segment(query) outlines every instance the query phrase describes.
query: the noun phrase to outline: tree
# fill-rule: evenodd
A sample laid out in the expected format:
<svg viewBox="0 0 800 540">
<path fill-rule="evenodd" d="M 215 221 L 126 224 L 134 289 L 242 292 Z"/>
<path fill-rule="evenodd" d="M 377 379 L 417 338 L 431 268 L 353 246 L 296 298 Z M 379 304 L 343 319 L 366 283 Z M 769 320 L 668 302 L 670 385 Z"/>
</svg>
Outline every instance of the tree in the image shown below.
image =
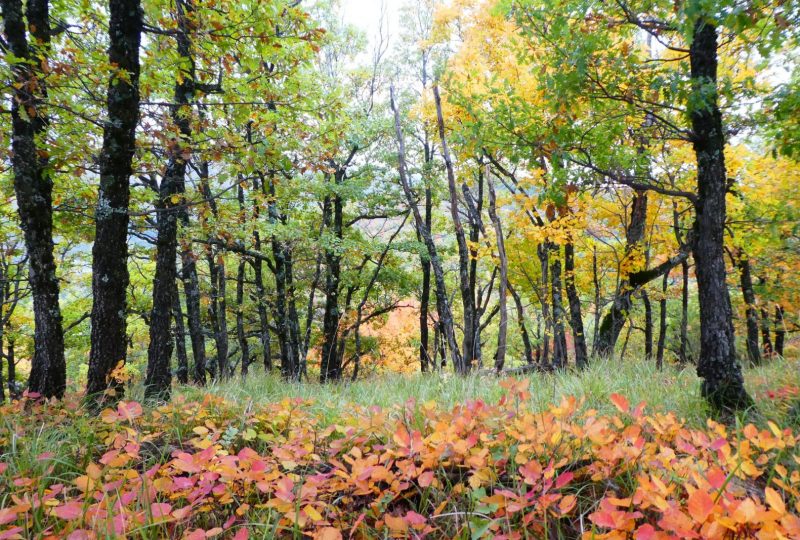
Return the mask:
<svg viewBox="0 0 800 540">
<path fill-rule="evenodd" d="M 28 386 L 30 390 L 46 397 L 62 397 L 66 387 L 66 371 L 61 311 L 59 303 L 59 286 L 54 256 L 52 195 L 53 181 L 46 148 L 42 146 L 49 122 L 45 108 L 47 96 L 43 67 L 47 65 L 51 33 L 48 0 L 28 0 L 24 17 L 22 0 L 4 0 L 1 4 L 5 35 L 11 55 L 7 56 L 13 82 L 11 110 L 12 128 L 12 152 L 11 157 L 18 210 L 29 259 L 29 280 L 33 297 L 35 322 L 34 353 Z"/>
<path fill-rule="evenodd" d="M 139 54 L 142 26 L 142 10 L 139 0 L 109 0 L 109 63 L 118 70 L 109 81 L 106 100 L 108 117 L 104 126 L 103 145 L 100 156 L 100 183 L 97 207 L 95 211 L 95 238 L 92 253 L 92 284 L 91 345 L 86 393 L 91 396 L 99 394 L 111 386 L 117 398 L 121 396 L 123 385 L 111 379 L 112 370 L 127 359 L 127 339 L 128 239 L 130 179 L 136 146 L 135 133 L 139 116 Z"/>
</svg>

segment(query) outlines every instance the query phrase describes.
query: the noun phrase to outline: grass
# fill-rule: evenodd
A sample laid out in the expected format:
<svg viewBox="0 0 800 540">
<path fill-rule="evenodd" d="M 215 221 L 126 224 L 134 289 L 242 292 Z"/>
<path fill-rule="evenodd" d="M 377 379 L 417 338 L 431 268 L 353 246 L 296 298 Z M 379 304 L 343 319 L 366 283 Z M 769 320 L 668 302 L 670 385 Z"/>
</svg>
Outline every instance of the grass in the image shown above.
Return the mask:
<svg viewBox="0 0 800 540">
<path fill-rule="evenodd" d="M 220 396 L 231 402 L 263 404 L 291 397 L 314 400 L 313 410 L 321 417 L 332 423 L 351 404 L 386 408 L 412 400 L 421 403 L 432 401 L 447 409 L 466 401 L 479 399 L 491 403 L 496 402 L 504 392 L 497 377 L 476 374 L 460 378 L 451 373 L 415 374 L 407 375 L 385 374 L 354 382 L 322 385 L 315 382 L 287 383 L 278 376 L 255 370 L 244 380 L 237 377 L 202 389 L 194 387 L 181 387 L 176 391 L 190 399 L 199 399 L 207 392 Z M 613 413 L 614 409 L 607 397 L 613 393 L 623 394 L 633 404 L 644 401 L 651 411 L 674 413 L 696 427 L 704 426 L 710 412 L 700 393 L 700 381 L 693 366 L 669 365 L 659 372 L 652 362 L 607 360 L 596 360 L 584 371 L 569 370 L 552 373 L 535 373 L 524 376 L 529 380 L 532 408 L 542 410 L 570 395 L 585 399 L 585 407 L 597 409 L 602 413 Z M 774 420 L 788 427 L 798 422 L 798 418 L 789 418 L 788 411 L 767 396 L 767 391 L 789 386 L 800 387 L 800 361 L 777 358 L 761 366 L 745 369 L 746 387 L 756 401 L 759 415 L 762 419 Z"/>
</svg>

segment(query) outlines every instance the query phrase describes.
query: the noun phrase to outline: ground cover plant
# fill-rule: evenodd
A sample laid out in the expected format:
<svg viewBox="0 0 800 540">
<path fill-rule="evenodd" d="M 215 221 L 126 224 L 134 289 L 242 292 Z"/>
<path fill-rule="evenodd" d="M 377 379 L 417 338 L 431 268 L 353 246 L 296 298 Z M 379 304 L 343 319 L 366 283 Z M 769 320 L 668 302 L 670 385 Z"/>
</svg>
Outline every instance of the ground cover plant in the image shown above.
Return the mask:
<svg viewBox="0 0 800 540">
<path fill-rule="evenodd" d="M 800 421 L 792 410 L 799 392 L 796 363 L 782 361 L 769 369 L 747 373 L 747 388 L 771 406 L 727 426 L 696 414 L 687 420 L 680 415 L 705 402 L 679 404 L 667 401 L 689 375 L 673 369 L 662 373 L 667 391 L 651 393 L 652 406 L 612 391 L 614 384 L 639 398 L 648 389 L 636 385 L 642 369 L 620 365 L 615 377 L 606 376 L 601 393 L 579 383 L 610 372 L 606 363 L 587 374 L 552 376 L 556 402 L 534 398 L 544 383 L 527 378 L 467 382 L 438 401 L 430 398 L 453 377 L 434 377 L 410 383 L 410 390 L 392 392 L 381 406 L 370 404 L 374 396 L 364 395 L 361 404 L 346 401 L 361 388 L 331 387 L 332 401 L 316 403 L 299 389 L 282 389 L 279 395 L 232 399 L 230 388 L 213 388 L 204 393 L 188 388 L 163 406 L 145 407 L 134 401 L 122 401 L 95 414 L 89 413 L 77 394 L 54 404 L 25 398 L 0 408 L 0 474 L 4 487 L 0 500 L 0 538 L 174 538 L 444 538 L 797 538 L 800 533 Z"/>
</svg>

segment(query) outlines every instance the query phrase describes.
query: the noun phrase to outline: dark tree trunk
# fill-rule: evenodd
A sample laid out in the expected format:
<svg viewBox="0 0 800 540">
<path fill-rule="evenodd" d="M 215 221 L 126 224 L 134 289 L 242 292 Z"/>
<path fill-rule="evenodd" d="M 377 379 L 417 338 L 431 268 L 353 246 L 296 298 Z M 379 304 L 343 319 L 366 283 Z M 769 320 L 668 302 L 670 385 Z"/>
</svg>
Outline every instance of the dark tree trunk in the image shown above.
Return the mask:
<svg viewBox="0 0 800 540">
<path fill-rule="evenodd" d="M 661 370 L 663 367 L 663 361 L 666 341 L 667 323 L 667 299 L 666 295 L 669 281 L 669 272 L 663 275 L 662 288 L 662 294 L 659 300 L 659 333 L 656 356 L 656 363 L 657 369 Z"/>
<path fill-rule="evenodd" d="M 343 206 L 341 196 L 337 193 L 328 196 L 329 211 L 325 217 L 327 218 L 326 227 L 331 234 L 331 241 L 333 245 L 326 248 L 325 255 L 326 266 L 325 283 L 325 292 L 326 298 L 323 319 L 323 342 L 321 356 L 321 370 L 320 374 L 321 382 L 336 381 L 340 380 L 342 376 L 342 367 L 340 361 L 342 351 L 338 348 L 340 329 L 339 291 L 340 285 L 341 261 L 340 249 L 343 236 Z M 340 186 L 344 178 L 345 171 L 340 169 L 332 176 L 336 187 Z"/>
<path fill-rule="evenodd" d="M 450 211 L 458 248 L 459 274 L 459 287 L 461 294 L 463 313 L 463 326 L 464 330 L 462 343 L 463 367 L 463 373 L 469 372 L 476 363 L 477 357 L 477 350 L 481 345 L 475 341 L 476 315 L 475 296 L 470 284 L 470 253 L 467 243 L 464 229 L 459 212 L 459 205 L 455 174 L 445 134 L 445 129 L 438 86 L 434 85 L 433 90 L 437 113 L 437 121 L 440 140 L 447 175 L 450 200 Z"/>
<path fill-rule="evenodd" d="M 738 267 L 740 275 L 740 283 L 742 295 L 746 306 L 746 326 L 747 330 L 746 341 L 747 350 L 749 362 L 753 365 L 761 364 L 761 355 L 759 349 L 759 340 L 758 315 L 756 305 L 756 300 L 753 286 L 750 263 L 748 257 L 742 253 L 738 253 L 734 258 L 734 262 Z"/>
<path fill-rule="evenodd" d="M 28 277 L 33 299 L 34 321 L 34 349 L 28 386 L 30 391 L 38 393 L 45 397 L 62 397 L 66 387 L 66 371 L 61 311 L 59 304 L 59 286 L 53 252 L 52 187 L 47 152 L 37 148 L 37 139 L 42 138 L 47 131 L 48 121 L 44 107 L 47 96 L 44 78 L 39 76 L 39 68 L 48 57 L 50 41 L 49 6 L 48 0 L 28 0 L 27 5 L 27 19 L 35 47 L 29 47 L 24 18 L 22 0 L 1 0 L 5 37 L 8 50 L 16 60 L 10 63 L 13 84 L 8 87 L 12 95 L 11 112 L 11 161 L 16 202 L 29 258 L 29 272 Z"/>
<path fill-rule="evenodd" d="M 722 410 L 734 410 L 750 407 L 752 400 L 745 390 L 740 366 L 736 358 L 731 306 L 726 280 L 723 241 L 726 216 L 726 197 L 727 181 L 724 156 L 724 135 L 721 116 L 717 101 L 717 29 L 706 17 L 698 16 L 694 26 L 694 34 L 690 49 L 691 76 L 694 87 L 694 102 L 690 108 L 693 136 L 693 146 L 697 162 L 697 193 L 694 250 L 700 311 L 701 342 L 697 370 L 698 375 L 703 378 L 702 393 L 714 408 Z"/>
<path fill-rule="evenodd" d="M 574 245 L 571 241 L 564 246 L 565 276 L 565 288 L 568 300 L 570 312 L 570 323 L 573 332 L 576 366 L 580 369 L 586 368 L 588 361 L 588 356 L 587 347 L 582 317 L 580 298 L 575 285 Z"/>
<path fill-rule="evenodd" d="M 422 288 L 420 300 L 420 312 L 419 316 L 420 332 L 420 347 L 419 351 L 421 371 L 426 373 L 430 364 L 431 370 L 435 370 L 435 358 L 432 359 L 429 355 L 429 321 L 428 323 L 431 285 L 431 265 L 429 256 L 425 254 L 421 257 L 422 277 Z M 425 210 L 424 223 L 428 231 L 432 231 L 432 192 L 430 186 L 429 180 L 426 176 L 425 181 Z M 426 163 L 430 163 L 429 154 L 429 150 L 426 144 L 425 150 L 426 152 Z M 434 358 L 435 356 L 436 342 L 434 339 Z M 418 233 L 417 233 L 418 240 L 422 239 Z"/>
<path fill-rule="evenodd" d="M 595 354 L 602 357 L 609 357 L 614 351 L 617 341 L 632 308 L 632 298 L 635 288 L 631 282 L 629 275 L 622 275 L 610 309 L 603 318 L 599 328 L 595 349 Z M 633 196 L 630 219 L 626 233 L 625 259 L 634 255 L 641 242 L 643 241 L 647 217 L 647 207 L 648 201 L 646 192 L 636 191 Z"/>
<path fill-rule="evenodd" d="M 559 369 L 566 367 L 567 363 L 567 348 L 564 322 L 565 318 L 565 311 L 563 305 L 562 293 L 561 272 L 562 269 L 558 245 L 549 247 L 554 255 L 552 258 L 550 267 L 551 281 L 551 297 L 553 313 L 553 357 L 552 364 L 554 368 Z"/>
<path fill-rule="evenodd" d="M 761 330 L 764 356 L 768 358 L 772 356 L 773 352 L 773 347 L 771 339 L 771 333 L 769 315 L 769 311 L 765 308 L 761 308 Z"/>
<path fill-rule="evenodd" d="M 117 398 L 121 398 L 124 385 L 109 378 L 117 363 L 125 363 L 127 356 L 127 293 L 129 278 L 127 263 L 128 253 L 127 236 L 129 219 L 130 179 L 135 148 L 135 132 L 139 116 L 139 79 L 140 69 L 139 54 L 143 17 L 140 0 L 109 0 L 109 63 L 125 74 L 123 78 L 114 74 L 109 82 L 107 93 L 108 118 L 104 126 L 103 146 L 100 156 L 100 181 L 95 218 L 95 239 L 92 252 L 92 284 L 91 343 L 86 394 L 97 396 L 111 386 Z"/>
<path fill-rule="evenodd" d="M 784 355 L 784 350 L 785 336 L 786 332 L 784 322 L 784 308 L 780 305 L 776 305 L 775 310 L 774 327 L 775 325 L 775 353 L 782 358 Z"/>
<path fill-rule="evenodd" d="M 641 295 L 645 310 L 645 324 L 644 328 L 645 348 L 645 358 L 650 361 L 653 357 L 653 318 L 652 305 L 650 301 L 649 296 L 645 290 L 642 290 Z"/>
<path fill-rule="evenodd" d="M 3 369 L 3 363 L 5 356 L 4 349 L 3 351 L 4 342 L 2 334 L 0 328 L 0 406 L 5 402 L 5 389 Z"/>
<path fill-rule="evenodd" d="M 537 254 L 539 258 L 541 273 L 541 284 L 539 297 L 541 306 L 541 310 L 544 321 L 544 332 L 540 335 L 541 341 L 541 354 L 537 359 L 541 368 L 546 370 L 550 368 L 549 342 L 550 338 L 553 334 L 553 320 L 551 316 L 548 294 L 550 290 L 549 265 L 549 246 L 545 243 L 537 246 Z"/>
<path fill-rule="evenodd" d="M 253 262 L 257 309 L 259 318 L 259 333 L 262 346 L 263 362 L 265 371 L 268 373 L 272 371 L 271 344 L 270 339 L 268 315 L 267 311 L 266 292 L 263 277 L 263 263 L 261 259 L 255 259 Z M 262 245 L 259 233 L 255 232 L 255 250 L 261 253 Z"/>
<path fill-rule="evenodd" d="M 593 246 L 592 271 L 594 290 L 594 322 L 592 342 L 593 351 L 596 351 L 598 346 L 598 339 L 602 308 L 601 303 L 601 293 L 600 280 L 598 272 L 597 251 L 596 246 Z"/>
<path fill-rule="evenodd" d="M 244 312 L 244 283 L 246 275 L 246 262 L 243 257 L 239 263 L 237 275 L 237 280 L 236 299 L 237 303 L 236 308 L 236 323 L 237 335 L 241 356 L 241 373 L 243 377 L 247 376 L 250 362 L 250 351 L 247 336 L 245 329 Z"/>
<path fill-rule="evenodd" d="M 229 359 L 229 341 L 227 321 L 227 280 L 226 267 L 224 259 L 224 252 L 220 251 L 217 253 L 216 264 L 217 290 L 217 323 L 216 327 L 217 331 L 215 338 L 217 345 L 217 364 L 218 376 L 222 379 L 229 378 L 232 374 Z"/>
<path fill-rule="evenodd" d="M 182 196 L 185 191 L 185 177 L 192 136 L 190 108 L 194 99 L 195 71 L 191 35 L 191 14 L 193 7 L 190 1 L 176 0 L 177 29 L 176 33 L 177 51 L 182 62 L 175 87 L 174 103 L 171 107 L 172 121 L 178 129 L 179 137 L 168 149 L 168 160 L 165 172 L 159 187 L 159 202 L 156 265 L 153 287 L 153 305 L 150 323 L 150 344 L 148 350 L 148 361 L 145 396 L 152 399 L 168 399 L 171 379 L 169 364 L 172 346 L 169 322 L 175 289 L 178 221 L 181 212 Z"/>
<path fill-rule="evenodd" d="M 271 352 L 271 345 L 267 307 L 267 297 L 263 274 L 263 260 L 255 257 L 252 261 L 256 294 L 256 302 L 259 319 L 259 333 L 262 346 L 263 364 L 266 373 L 271 373 L 273 366 Z M 258 230 L 254 230 L 253 236 L 255 250 L 260 253 L 262 252 L 262 240 Z M 260 204 L 258 200 L 254 199 L 253 204 L 253 217 L 256 222 L 260 219 Z M 265 193 L 265 186 L 260 182 L 261 178 L 254 179 L 254 189 Z M 250 125 L 248 127 L 248 142 L 252 142 Z"/>
<path fill-rule="evenodd" d="M 688 261 L 684 261 L 681 265 L 682 276 L 681 309 L 681 318 L 679 348 L 679 363 L 684 364 L 691 362 L 692 360 L 688 347 L 688 321 L 689 281 L 689 266 Z"/>
<path fill-rule="evenodd" d="M 507 307 L 508 271 L 508 265 L 504 241 L 503 231 L 501 222 L 497 213 L 497 206 L 495 190 L 493 182 L 491 178 L 487 178 L 488 186 L 489 204 L 488 209 L 490 218 L 494 226 L 499 263 L 500 273 L 500 279 L 498 292 L 499 304 L 499 314 L 500 316 L 498 334 L 497 349 L 495 357 L 495 370 L 500 371 L 504 368 L 507 340 L 507 326 L 508 322 Z M 526 343 L 526 348 L 529 349 L 529 343 Z M 524 333 L 524 322 L 522 329 Z"/>
<path fill-rule="evenodd" d="M 206 382 L 206 362 L 205 339 L 201 317 L 200 290 L 196 264 L 196 256 L 191 249 L 191 244 L 187 243 L 182 249 L 181 257 L 182 267 L 181 271 L 185 297 L 188 327 L 191 342 L 193 362 L 192 378 L 195 384 L 203 386 Z M 184 212 L 182 218 L 185 228 L 188 224 L 188 215 Z"/>
<path fill-rule="evenodd" d="M 6 355 L 8 379 L 9 400 L 19 398 L 16 385 L 16 371 L 15 348 L 15 342 L 13 338 L 9 338 L 8 343 L 8 347 Z"/>
<path fill-rule="evenodd" d="M 291 256 L 291 246 L 286 242 L 273 235 L 271 242 L 274 261 L 274 268 L 276 287 L 275 311 L 274 318 L 277 326 L 281 359 L 281 374 L 287 380 L 299 380 L 302 373 L 297 346 L 298 342 L 297 315 L 294 305 L 294 293 L 293 274 Z M 275 200 L 276 195 L 275 180 L 271 175 L 268 180 L 269 190 L 268 220 L 273 224 L 279 223 L 282 219 Z"/>
<path fill-rule="evenodd" d="M 478 286 L 478 245 L 483 227 L 481 216 L 483 208 L 483 193 L 484 181 L 483 168 L 480 167 L 477 177 L 477 200 L 473 200 L 470 190 L 466 183 L 462 183 L 461 187 L 467 203 L 469 228 L 469 285 L 470 295 L 473 299 L 473 327 L 472 340 L 474 351 L 474 365 L 483 366 L 481 339 L 482 326 L 481 321 L 485 306 L 482 310 L 481 291 Z"/>
<path fill-rule="evenodd" d="M 525 313 L 521 298 L 519 294 L 509 281 L 508 288 L 515 302 L 517 318 L 517 322 L 523 342 L 525 358 L 526 365 L 532 365 L 535 361 L 532 344 L 530 338 L 525 322 Z"/>
<path fill-rule="evenodd" d="M 429 229 L 426 226 L 417 206 L 408 181 L 405 159 L 405 147 L 400 120 L 399 111 L 395 102 L 392 87 L 391 92 L 391 104 L 394 115 L 395 131 L 398 147 L 398 169 L 401 183 L 407 202 L 413 213 L 416 227 L 424 241 L 434 274 L 437 302 L 437 309 L 441 326 L 440 330 L 449 348 L 454 368 L 457 373 L 465 374 L 469 371 L 459 351 L 455 338 L 454 326 L 441 263 Z M 444 365 L 444 351 L 442 355 Z"/>
<path fill-rule="evenodd" d="M 188 384 L 189 377 L 188 376 L 189 371 L 187 351 L 185 341 L 186 331 L 184 326 L 183 315 L 180 297 L 176 282 L 176 289 L 173 295 L 173 305 L 174 337 L 176 345 L 177 368 L 176 372 L 176 376 L 180 384 Z"/>
</svg>

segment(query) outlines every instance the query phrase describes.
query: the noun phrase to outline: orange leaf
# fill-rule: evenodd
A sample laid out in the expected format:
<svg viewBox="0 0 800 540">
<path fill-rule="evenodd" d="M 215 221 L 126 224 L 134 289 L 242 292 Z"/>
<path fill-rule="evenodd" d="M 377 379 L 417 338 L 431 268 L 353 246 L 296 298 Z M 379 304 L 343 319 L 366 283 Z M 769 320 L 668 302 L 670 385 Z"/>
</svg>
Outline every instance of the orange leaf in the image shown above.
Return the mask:
<svg viewBox="0 0 800 540">
<path fill-rule="evenodd" d="M 767 487 L 765 490 L 765 498 L 770 507 L 777 512 L 782 516 L 786 513 L 786 508 L 783 500 L 780 494 L 771 487 Z"/>
<path fill-rule="evenodd" d="M 629 410 L 629 403 L 627 399 L 623 396 L 617 393 L 613 393 L 609 396 L 611 401 L 620 412 L 627 413 Z"/>
<path fill-rule="evenodd" d="M 408 524 L 403 517 L 398 517 L 387 514 L 384 519 L 387 525 L 392 531 L 404 533 L 408 531 Z"/>
<path fill-rule="evenodd" d="M 702 490 L 698 489 L 689 496 L 687 502 L 687 509 L 694 521 L 701 524 L 704 523 L 713 510 L 715 505 L 713 500 L 708 493 Z"/>
</svg>

